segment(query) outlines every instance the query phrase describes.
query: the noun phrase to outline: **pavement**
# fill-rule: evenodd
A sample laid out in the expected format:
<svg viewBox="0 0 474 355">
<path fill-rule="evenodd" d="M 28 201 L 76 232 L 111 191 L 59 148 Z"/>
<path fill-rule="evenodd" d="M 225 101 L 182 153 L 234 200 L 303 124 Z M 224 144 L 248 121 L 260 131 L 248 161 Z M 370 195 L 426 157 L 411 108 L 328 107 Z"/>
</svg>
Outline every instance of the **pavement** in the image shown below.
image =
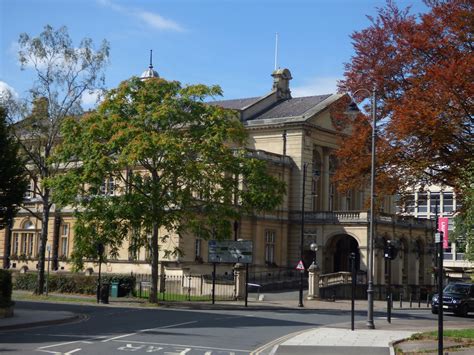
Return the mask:
<svg viewBox="0 0 474 355">
<path fill-rule="evenodd" d="M 350 322 L 332 325 L 327 327 L 320 327 L 291 334 L 273 341 L 253 351 L 253 355 L 267 354 L 272 355 L 325 354 L 335 354 L 334 349 L 337 345 L 337 354 L 364 354 L 368 355 L 377 354 L 395 354 L 394 345 L 408 354 L 427 353 L 437 353 L 437 340 L 400 342 L 413 334 L 436 329 L 436 323 L 429 319 L 421 319 L 416 317 L 402 318 L 397 317 L 396 311 L 400 309 L 400 305 L 395 305 L 391 324 L 387 322 L 385 317 L 375 317 L 374 322 L 377 329 L 368 329 L 365 322 L 356 322 L 352 332 Z M 160 306 L 175 308 L 202 309 L 272 309 L 276 308 L 308 310 L 335 310 L 348 311 L 352 308 L 350 301 L 346 300 L 327 301 L 323 300 L 304 300 L 304 308 L 299 308 L 295 299 L 278 299 L 270 294 L 262 302 L 257 295 L 250 295 L 247 308 L 242 301 L 228 302 L 218 302 L 214 305 L 194 302 L 161 302 Z M 7 331 L 40 326 L 80 321 L 84 319 L 83 315 L 62 311 L 51 311 L 15 309 L 13 317 L 0 319 L 0 331 Z M 102 307 L 143 307 L 143 303 L 131 298 L 110 299 L 109 305 L 96 305 Z M 460 318 L 450 322 L 445 319 L 444 328 L 468 328 L 470 319 L 464 320 Z M 449 340 L 444 340 L 445 354 L 451 353 L 450 349 L 460 345 Z M 355 311 L 364 311 L 367 306 L 367 300 L 358 300 L 355 304 Z M 415 314 L 418 309 L 422 314 L 427 308 L 427 304 L 414 304 L 410 311 Z M 374 301 L 374 311 L 384 311 L 386 306 L 385 301 Z M 457 349 L 456 354 L 474 354 L 474 342 L 469 349 Z M 86 296 L 84 301 L 89 305 L 95 305 L 86 299 L 91 297 Z"/>
</svg>

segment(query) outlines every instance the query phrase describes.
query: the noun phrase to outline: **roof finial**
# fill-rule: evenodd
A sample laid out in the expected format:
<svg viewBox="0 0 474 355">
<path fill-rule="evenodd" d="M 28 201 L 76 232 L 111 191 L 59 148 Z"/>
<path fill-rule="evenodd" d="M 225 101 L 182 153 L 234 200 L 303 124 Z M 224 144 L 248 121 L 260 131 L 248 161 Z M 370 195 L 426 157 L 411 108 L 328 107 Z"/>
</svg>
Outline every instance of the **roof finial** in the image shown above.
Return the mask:
<svg viewBox="0 0 474 355">
<path fill-rule="evenodd" d="M 159 74 L 153 68 L 153 59 L 152 50 L 150 50 L 150 63 L 148 69 L 145 70 L 140 77 L 141 80 L 145 80 L 149 78 L 159 78 Z"/>
</svg>

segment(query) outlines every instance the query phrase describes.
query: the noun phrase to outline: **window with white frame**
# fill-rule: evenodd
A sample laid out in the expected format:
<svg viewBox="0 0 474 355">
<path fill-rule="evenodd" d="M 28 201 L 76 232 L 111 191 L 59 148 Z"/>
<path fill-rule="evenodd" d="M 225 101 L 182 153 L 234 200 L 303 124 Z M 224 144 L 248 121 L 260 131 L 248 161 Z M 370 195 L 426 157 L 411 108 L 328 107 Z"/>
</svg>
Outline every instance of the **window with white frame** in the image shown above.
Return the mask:
<svg viewBox="0 0 474 355">
<path fill-rule="evenodd" d="M 60 252 L 61 250 L 60 256 L 64 256 L 64 257 L 68 256 L 68 250 L 69 230 L 69 224 L 62 224 L 61 229 Z"/>
<path fill-rule="evenodd" d="M 26 193 L 25 191 L 24 198 L 26 199 L 30 199 L 34 197 L 34 190 L 35 184 L 33 179 L 30 179 L 28 183 Z"/>
<path fill-rule="evenodd" d="M 352 208 L 352 190 L 350 190 L 346 192 L 346 197 L 345 195 L 346 203 L 346 210 L 351 210 Z"/>
<path fill-rule="evenodd" d="M 115 180 L 113 177 L 109 177 L 104 179 L 100 187 L 100 194 L 102 195 L 113 196 L 115 193 L 116 186 L 115 184 Z"/>
<path fill-rule="evenodd" d="M 329 211 L 334 211 L 334 207 L 335 191 L 335 185 L 332 183 L 331 182 L 329 189 Z"/>
<path fill-rule="evenodd" d="M 275 262 L 275 250 L 276 232 L 273 230 L 266 230 L 265 233 L 265 262 L 271 264 Z"/>
<path fill-rule="evenodd" d="M 453 212 L 454 208 L 454 203 L 453 205 L 454 200 L 453 193 L 451 192 L 443 192 L 443 206 L 442 210 L 443 214 L 448 214 Z"/>
<path fill-rule="evenodd" d="M 202 239 L 198 238 L 196 238 L 195 241 L 195 259 L 202 258 Z"/>
<path fill-rule="evenodd" d="M 34 243 L 34 233 L 28 233 L 28 238 L 27 255 L 31 257 L 32 255 L 33 257 Z"/>
<path fill-rule="evenodd" d="M 417 200 L 417 208 L 418 214 L 421 214 L 426 215 L 427 213 L 427 208 L 428 198 L 427 193 L 418 193 Z"/>
<path fill-rule="evenodd" d="M 21 236 L 21 242 L 20 247 L 21 251 L 20 254 L 22 255 L 26 255 L 27 247 L 27 233 L 22 233 Z"/>
<path fill-rule="evenodd" d="M 19 233 L 13 233 L 13 237 L 12 242 L 13 240 L 12 247 L 12 255 L 18 255 L 19 247 Z"/>
</svg>

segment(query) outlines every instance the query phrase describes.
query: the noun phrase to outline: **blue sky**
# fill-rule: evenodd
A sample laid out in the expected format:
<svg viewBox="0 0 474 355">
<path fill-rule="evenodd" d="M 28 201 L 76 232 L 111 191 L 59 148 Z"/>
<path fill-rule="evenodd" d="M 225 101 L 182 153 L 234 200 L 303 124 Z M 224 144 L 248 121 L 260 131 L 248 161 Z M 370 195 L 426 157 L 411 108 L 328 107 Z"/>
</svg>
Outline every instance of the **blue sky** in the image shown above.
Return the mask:
<svg viewBox="0 0 474 355">
<path fill-rule="evenodd" d="M 170 80 L 178 80 L 185 84 L 218 84 L 223 88 L 226 99 L 264 95 L 271 89 L 272 81 L 270 75 L 274 68 L 275 32 L 279 37 L 278 66 L 289 68 L 293 77 L 291 88 L 294 97 L 334 92 L 337 80 L 342 78 L 344 63 L 349 61 L 353 52 L 350 34 L 370 25 L 366 15 L 376 15 L 376 7 L 384 7 L 385 0 L 215 0 L 0 0 L 0 86 L 8 85 L 22 98 L 31 85 L 32 77 L 29 71 L 21 71 L 17 60 L 16 45 L 20 33 L 24 32 L 36 37 L 47 23 L 56 28 L 66 24 L 75 45 L 84 37 L 91 37 L 97 46 L 106 38 L 111 44 L 110 63 L 106 72 L 106 85 L 111 88 L 133 75 L 140 75 L 148 66 L 149 50 L 153 48 L 155 69 L 163 77 Z M 399 7 L 411 6 L 414 13 L 425 12 L 426 8 L 421 0 L 397 0 Z"/>
</svg>

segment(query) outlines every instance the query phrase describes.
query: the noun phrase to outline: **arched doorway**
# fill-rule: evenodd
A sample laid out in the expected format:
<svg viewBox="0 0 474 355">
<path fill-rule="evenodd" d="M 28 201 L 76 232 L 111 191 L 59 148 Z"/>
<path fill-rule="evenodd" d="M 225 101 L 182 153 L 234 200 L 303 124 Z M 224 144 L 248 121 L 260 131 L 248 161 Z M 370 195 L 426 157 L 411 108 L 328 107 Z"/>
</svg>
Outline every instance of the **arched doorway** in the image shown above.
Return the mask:
<svg viewBox="0 0 474 355">
<path fill-rule="evenodd" d="M 343 271 L 351 271 L 350 256 L 351 253 L 355 253 L 356 257 L 356 269 L 359 270 L 360 268 L 360 258 L 359 245 L 356 239 L 348 235 L 336 235 L 330 239 L 330 240 L 327 244 L 327 249 L 325 267 L 324 273 L 331 273 Z"/>
</svg>

